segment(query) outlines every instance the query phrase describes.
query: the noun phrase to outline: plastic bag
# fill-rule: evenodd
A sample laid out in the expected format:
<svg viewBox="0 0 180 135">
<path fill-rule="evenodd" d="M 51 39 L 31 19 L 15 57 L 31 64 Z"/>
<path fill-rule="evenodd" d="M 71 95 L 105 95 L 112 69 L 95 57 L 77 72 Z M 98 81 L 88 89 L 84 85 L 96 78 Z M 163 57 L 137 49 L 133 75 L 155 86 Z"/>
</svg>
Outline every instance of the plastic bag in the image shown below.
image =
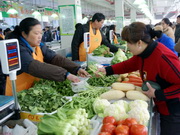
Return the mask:
<svg viewBox="0 0 180 135">
<path fill-rule="evenodd" d="M 92 53 L 90 54 L 88 54 L 88 61 L 91 62 L 89 61 L 97 62 L 99 64 L 111 64 L 111 60 L 115 57 L 109 57 L 97 56 L 93 56 Z"/>
<path fill-rule="evenodd" d="M 31 120 L 25 119 L 22 124 L 23 125 L 20 125 L 16 124 L 14 128 L 9 128 L 7 125 L 3 126 L 3 135 L 37 135 L 37 126 L 30 121 Z"/>
<path fill-rule="evenodd" d="M 72 87 L 72 91 L 78 93 L 76 92 L 85 91 L 89 85 L 87 82 L 87 80 L 90 78 L 86 78 L 80 77 L 79 78 L 81 81 L 77 83 L 71 83 Z"/>
</svg>

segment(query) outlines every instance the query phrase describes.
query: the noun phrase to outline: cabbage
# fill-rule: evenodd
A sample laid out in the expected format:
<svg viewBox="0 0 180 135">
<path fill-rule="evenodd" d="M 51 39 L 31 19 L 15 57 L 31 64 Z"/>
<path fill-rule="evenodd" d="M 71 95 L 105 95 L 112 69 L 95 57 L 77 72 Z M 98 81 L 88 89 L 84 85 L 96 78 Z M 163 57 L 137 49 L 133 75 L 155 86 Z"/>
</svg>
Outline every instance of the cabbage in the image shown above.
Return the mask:
<svg viewBox="0 0 180 135">
<path fill-rule="evenodd" d="M 135 118 L 139 124 L 141 124 L 147 126 L 148 124 L 148 123 L 150 116 L 148 110 L 144 108 L 139 107 L 135 107 L 137 108 L 134 108 L 128 112 L 129 116 L 129 118 Z"/>
<path fill-rule="evenodd" d="M 125 112 L 124 106 L 120 106 L 119 104 L 113 104 L 109 105 L 109 106 L 105 108 L 104 113 L 104 117 L 109 116 L 114 116 L 114 118 L 118 121 L 119 120 L 123 120 L 127 118 L 129 116 L 126 114 L 126 110 Z"/>
<path fill-rule="evenodd" d="M 112 65 L 118 63 L 122 62 L 123 61 L 127 60 L 127 58 L 124 52 L 120 49 L 119 48 L 111 62 Z"/>
<path fill-rule="evenodd" d="M 103 117 L 103 115 L 104 109 L 110 105 L 110 102 L 109 101 L 105 99 L 101 99 L 97 98 L 94 102 L 93 104 L 93 108 L 96 114 L 98 114 L 99 117 Z"/>
<path fill-rule="evenodd" d="M 129 104 L 129 106 L 130 110 L 137 107 L 139 108 L 143 108 L 147 109 L 148 107 L 148 105 L 146 101 L 140 100 L 133 100 L 135 101 L 131 101 Z"/>
<path fill-rule="evenodd" d="M 112 104 L 117 104 L 124 107 L 125 111 L 128 112 L 129 110 L 129 106 L 127 101 L 121 100 L 119 100 L 115 102 Z"/>
</svg>

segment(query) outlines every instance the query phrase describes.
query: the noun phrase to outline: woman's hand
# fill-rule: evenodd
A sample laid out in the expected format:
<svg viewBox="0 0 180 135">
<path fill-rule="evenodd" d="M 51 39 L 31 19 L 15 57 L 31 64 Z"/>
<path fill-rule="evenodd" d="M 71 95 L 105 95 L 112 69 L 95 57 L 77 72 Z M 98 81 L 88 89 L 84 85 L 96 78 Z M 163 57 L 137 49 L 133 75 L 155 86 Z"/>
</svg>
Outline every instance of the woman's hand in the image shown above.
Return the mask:
<svg viewBox="0 0 180 135">
<path fill-rule="evenodd" d="M 95 76 L 98 77 L 103 77 L 101 76 L 106 75 L 106 71 L 105 68 L 97 68 L 99 69 L 95 72 Z"/>
<path fill-rule="evenodd" d="M 77 73 L 78 73 L 79 76 L 84 77 L 90 76 L 89 73 L 84 70 L 85 69 L 80 68 Z"/>
<path fill-rule="evenodd" d="M 149 89 L 148 91 L 144 91 L 142 92 L 150 98 L 155 98 L 155 89 L 147 82 L 146 84 Z"/>
<path fill-rule="evenodd" d="M 76 76 L 72 74 L 68 74 L 70 75 L 67 75 L 67 79 L 75 83 L 80 82 L 80 79 Z"/>
</svg>

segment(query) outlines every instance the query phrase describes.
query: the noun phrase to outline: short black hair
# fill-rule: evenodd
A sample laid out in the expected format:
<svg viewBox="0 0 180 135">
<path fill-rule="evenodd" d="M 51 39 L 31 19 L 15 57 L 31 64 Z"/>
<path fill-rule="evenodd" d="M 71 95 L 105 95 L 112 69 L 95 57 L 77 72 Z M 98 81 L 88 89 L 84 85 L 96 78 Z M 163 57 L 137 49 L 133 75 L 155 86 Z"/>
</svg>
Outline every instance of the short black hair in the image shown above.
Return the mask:
<svg viewBox="0 0 180 135">
<path fill-rule="evenodd" d="M 114 25 L 110 25 L 110 29 L 108 30 L 114 30 L 115 32 L 115 27 L 117 27 L 113 24 Z"/>
<path fill-rule="evenodd" d="M 180 18 L 180 15 L 178 15 L 177 18 Z"/>
<path fill-rule="evenodd" d="M 76 29 L 83 24 L 79 23 L 78 23 L 75 25 L 75 29 Z"/>
<path fill-rule="evenodd" d="M 1 33 L 2 32 L 2 28 L 0 28 Z"/>
<path fill-rule="evenodd" d="M 105 20 L 105 16 L 101 13 L 95 13 L 92 18 L 92 22 L 96 22 L 94 21 L 97 20 L 99 22 L 103 20 Z"/>
</svg>

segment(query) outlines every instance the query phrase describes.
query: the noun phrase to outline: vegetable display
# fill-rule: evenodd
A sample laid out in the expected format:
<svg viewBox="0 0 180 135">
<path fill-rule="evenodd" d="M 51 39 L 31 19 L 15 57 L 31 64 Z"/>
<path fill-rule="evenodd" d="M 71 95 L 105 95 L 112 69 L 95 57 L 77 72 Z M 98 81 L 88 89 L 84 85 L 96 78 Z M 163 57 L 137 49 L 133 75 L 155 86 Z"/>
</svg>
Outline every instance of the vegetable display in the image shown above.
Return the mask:
<svg viewBox="0 0 180 135">
<path fill-rule="evenodd" d="M 78 92 L 78 96 L 73 97 L 71 102 L 68 102 L 65 106 L 64 104 L 63 108 L 72 109 L 82 108 L 86 110 L 88 114 L 88 118 L 92 118 L 95 114 L 94 110 L 93 109 L 93 103 L 97 97 L 98 97 L 103 93 L 109 90 L 106 88 L 102 88 L 94 87 L 90 86 L 86 91 L 83 91 L 79 93 Z"/>
<path fill-rule="evenodd" d="M 18 100 L 21 107 L 21 110 L 31 112 L 33 114 L 35 114 L 39 112 L 48 113 L 50 113 L 56 110 L 67 102 L 68 101 L 64 99 L 62 95 L 53 89 L 53 88 L 46 85 L 41 85 L 43 86 L 32 88 L 28 89 L 30 90 L 25 90 L 18 93 Z"/>
<path fill-rule="evenodd" d="M 33 87 L 33 88 L 37 86 L 38 87 L 42 87 L 40 86 L 46 85 L 47 87 L 51 87 L 62 95 L 65 96 L 73 96 L 75 94 L 72 90 L 71 81 L 67 80 L 66 80 L 62 82 L 53 81 L 49 80 L 41 79 L 40 81 L 36 82 L 34 86 Z"/>
<path fill-rule="evenodd" d="M 62 96 L 69 96 L 74 95 L 74 92 L 72 92 L 71 87 L 70 81 L 67 80 L 63 82 L 58 82 L 46 80 L 41 80 L 37 82 L 36 82 L 34 86 L 28 90 L 24 90 L 20 92 L 17 93 L 18 97 L 19 103 L 21 107 L 21 110 L 30 112 L 33 114 L 40 112 L 45 113 L 50 113 L 56 110 L 67 102 L 67 100 Z"/>
<path fill-rule="evenodd" d="M 97 78 L 98 77 L 92 77 L 88 79 L 87 83 L 92 86 L 105 87 L 111 86 L 117 79 L 117 77 L 112 75 L 110 76 L 105 76 Z"/>
<path fill-rule="evenodd" d="M 109 48 L 108 47 L 104 45 L 101 45 L 95 49 L 92 53 L 93 53 L 93 56 L 100 56 L 109 57 L 113 57 L 113 56 L 112 52 L 111 54 Z"/>
<path fill-rule="evenodd" d="M 86 113 L 85 109 L 65 109 L 59 108 L 61 109 L 58 109 L 56 114 L 50 115 L 44 115 L 40 123 L 38 123 L 38 135 L 52 135 L 50 134 L 57 135 L 86 135 L 90 134 L 90 121 L 91 120 L 87 119 L 88 114 Z"/>
<path fill-rule="evenodd" d="M 100 133 L 97 135 L 147 135 L 148 133 L 147 127 L 138 123 L 134 118 L 128 118 L 124 120 L 118 121 L 113 121 L 116 119 L 112 116 L 106 116 L 108 117 L 104 117 L 103 121 L 103 125 L 102 125 Z"/>
<path fill-rule="evenodd" d="M 103 101 L 104 99 L 96 99 L 94 102 L 100 104 L 93 104 L 93 108 L 99 111 L 96 111 L 99 117 L 113 116 L 116 120 L 116 121 L 123 120 L 127 118 L 133 118 L 140 124 L 147 126 L 148 122 L 150 118 L 150 114 L 149 114 L 147 106 L 148 106 L 146 102 L 142 100 L 138 100 L 132 101 L 128 103 L 128 102 L 123 100 L 119 100 L 113 103 L 114 104 L 109 104 L 106 100 L 106 102 Z M 101 101 L 99 100 L 103 100 L 101 102 L 99 102 Z"/>
<path fill-rule="evenodd" d="M 123 61 L 127 60 L 127 58 L 124 52 L 120 49 L 119 48 L 111 62 L 112 65 L 119 63 Z"/>
</svg>

